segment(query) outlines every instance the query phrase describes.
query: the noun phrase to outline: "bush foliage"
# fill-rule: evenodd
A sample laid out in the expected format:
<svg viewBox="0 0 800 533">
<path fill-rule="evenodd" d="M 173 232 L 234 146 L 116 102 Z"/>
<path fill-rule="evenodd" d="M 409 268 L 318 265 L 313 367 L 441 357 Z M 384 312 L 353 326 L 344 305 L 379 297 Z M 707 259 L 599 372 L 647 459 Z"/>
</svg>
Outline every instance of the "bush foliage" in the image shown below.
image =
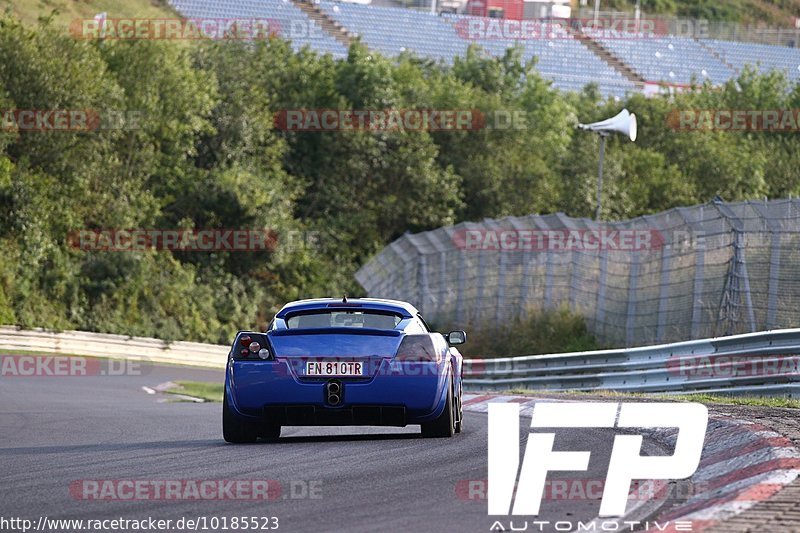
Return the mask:
<svg viewBox="0 0 800 533">
<path fill-rule="evenodd" d="M 728 200 L 799 195 L 800 144 L 795 134 L 700 132 L 676 132 L 666 125 L 670 111 L 684 108 L 791 109 L 800 107 L 800 90 L 777 75 L 749 71 L 721 88 L 703 86 L 674 97 L 631 96 L 624 101 L 603 100 L 592 85 L 580 93 L 559 93 L 513 50 L 499 59 L 486 58 L 477 47 L 450 67 L 407 55 L 392 61 L 355 44 L 344 62 L 293 48 L 278 38 L 256 43 L 93 42 L 76 40 L 46 24 L 30 28 L 7 16 L 0 24 L 0 109 L 90 109 L 137 110 L 143 117 L 138 128 L 76 133 L 0 130 L 0 322 L 51 328 L 66 328 L 227 343 L 235 330 L 262 327 L 285 300 L 304 297 L 361 293 L 352 276 L 361 263 L 400 235 L 467 220 L 560 211 L 575 216 L 592 216 L 598 138 L 575 129 L 575 123 L 603 119 L 626 107 L 640 116 L 640 140 L 635 144 L 614 137 L 608 141 L 605 218 L 626 218 L 720 197 Z M 301 132 L 276 130 L 272 119 L 277 111 L 296 109 L 470 109 L 525 112 L 527 126 L 521 129 L 464 131 Z M 256 253 L 88 252 L 70 246 L 69 235 L 77 230 L 104 228 L 268 228 L 280 235 L 316 235 L 314 242 L 287 246 L 284 238 L 274 250 Z M 541 343 L 547 350 L 584 348 L 583 335 L 572 318 L 558 314 L 537 319 L 536 325 L 576 344 Z M 509 344 L 501 351 L 538 349 Z"/>
<path fill-rule="evenodd" d="M 584 317 L 563 308 L 554 311 L 536 312 L 525 318 L 520 318 L 509 324 L 504 324 L 497 327 L 475 326 L 468 328 L 468 342 L 458 349 L 464 356 L 475 358 L 488 358 L 508 356 L 549 354 L 596 350 L 600 348 L 594 336 L 588 331 Z"/>
</svg>

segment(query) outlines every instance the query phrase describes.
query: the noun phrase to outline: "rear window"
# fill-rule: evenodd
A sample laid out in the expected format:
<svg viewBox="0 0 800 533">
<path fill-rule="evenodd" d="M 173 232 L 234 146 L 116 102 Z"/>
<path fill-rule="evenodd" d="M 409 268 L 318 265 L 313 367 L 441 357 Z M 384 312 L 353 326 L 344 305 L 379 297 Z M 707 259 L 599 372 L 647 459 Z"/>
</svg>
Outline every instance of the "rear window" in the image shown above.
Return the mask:
<svg viewBox="0 0 800 533">
<path fill-rule="evenodd" d="M 402 319 L 399 315 L 358 310 L 351 311 L 347 310 L 326 310 L 318 312 L 300 314 L 287 317 L 286 322 L 288 329 L 303 329 L 337 327 L 343 327 L 366 328 L 388 330 L 393 330 Z"/>
</svg>

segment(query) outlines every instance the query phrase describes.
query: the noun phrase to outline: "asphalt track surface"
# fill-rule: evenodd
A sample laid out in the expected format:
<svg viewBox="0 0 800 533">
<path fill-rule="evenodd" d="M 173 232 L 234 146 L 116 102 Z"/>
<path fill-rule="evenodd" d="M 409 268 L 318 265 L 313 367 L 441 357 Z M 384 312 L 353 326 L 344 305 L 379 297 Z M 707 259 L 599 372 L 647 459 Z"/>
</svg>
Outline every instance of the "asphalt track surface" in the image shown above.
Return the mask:
<svg viewBox="0 0 800 533">
<path fill-rule="evenodd" d="M 172 519 L 206 517 L 279 517 L 279 531 L 296 532 L 448 531 L 488 532 L 495 519 L 488 516 L 485 499 L 468 499 L 464 481 L 487 479 L 487 420 L 484 414 L 466 413 L 464 432 L 451 439 L 422 439 L 417 426 L 398 428 L 285 428 L 279 442 L 229 446 L 221 438 L 221 404 L 166 402 L 162 396 L 146 394 L 141 387 L 178 379 L 222 381 L 223 372 L 164 366 L 144 367 L 142 375 L 118 377 L 0 377 L 0 517 L 74 519 Z M 268 479 L 280 482 L 281 494 L 271 501 L 149 499 L 133 501 L 86 500 L 69 492 L 70 483 L 85 480 L 203 480 Z M 587 479 L 603 479 L 614 435 L 610 430 L 575 431 L 559 429 L 555 449 L 593 451 L 588 473 L 578 474 Z M 599 499 L 544 500 L 538 520 L 589 521 L 598 515 Z M 565 473 L 553 477 L 576 478 Z"/>
</svg>

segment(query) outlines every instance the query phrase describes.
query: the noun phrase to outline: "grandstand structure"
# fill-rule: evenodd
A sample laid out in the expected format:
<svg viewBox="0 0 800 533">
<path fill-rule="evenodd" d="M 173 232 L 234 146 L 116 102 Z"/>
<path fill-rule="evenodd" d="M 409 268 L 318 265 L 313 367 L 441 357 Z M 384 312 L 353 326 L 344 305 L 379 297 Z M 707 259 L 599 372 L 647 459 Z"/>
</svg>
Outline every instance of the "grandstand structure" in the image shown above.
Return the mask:
<svg viewBox="0 0 800 533">
<path fill-rule="evenodd" d="M 275 22 L 279 35 L 291 41 L 296 50 L 307 47 L 338 59 L 346 57 L 349 44 L 357 38 L 369 48 L 389 57 L 407 53 L 451 64 L 458 57 L 463 57 L 471 45 L 476 44 L 488 55 L 499 57 L 511 46 L 520 46 L 525 60 L 536 58 L 538 71 L 558 89 L 568 91 L 579 90 L 589 83 L 596 83 L 603 96 L 620 97 L 632 91 L 654 92 L 665 86 L 673 88 L 708 81 L 717 86 L 737 76 L 748 64 L 761 70 L 781 70 L 792 83 L 800 80 L 800 49 L 789 47 L 669 35 L 645 36 L 634 34 L 609 34 L 580 29 L 553 27 L 533 38 L 516 39 L 482 33 L 474 34 L 470 29 L 496 19 L 481 19 L 467 15 L 447 14 L 438 15 L 410 9 L 318 0 L 311 2 L 300 0 L 170 0 L 170 5 L 187 18 L 268 19 Z"/>
</svg>

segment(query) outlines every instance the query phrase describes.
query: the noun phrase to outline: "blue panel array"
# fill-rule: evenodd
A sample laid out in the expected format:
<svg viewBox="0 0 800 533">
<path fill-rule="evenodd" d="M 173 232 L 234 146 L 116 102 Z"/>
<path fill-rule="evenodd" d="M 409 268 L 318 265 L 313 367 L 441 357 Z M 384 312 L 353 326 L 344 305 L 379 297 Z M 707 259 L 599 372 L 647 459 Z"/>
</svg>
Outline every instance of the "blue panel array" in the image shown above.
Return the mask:
<svg viewBox="0 0 800 533">
<path fill-rule="evenodd" d="M 296 50 L 306 46 L 322 53 L 330 53 L 337 58 L 347 57 L 347 48 L 323 30 L 302 11 L 289 0 L 170 0 L 170 5 L 188 19 L 267 19 L 277 22 L 278 34 L 291 41 Z"/>
<path fill-rule="evenodd" d="M 525 59 L 538 58 L 537 69 L 544 77 L 553 81 L 555 87 L 564 90 L 579 90 L 589 82 L 597 82 L 602 94 L 623 97 L 626 92 L 635 90 L 635 85 L 601 60 L 580 42 L 566 34 L 556 35 L 548 39 L 540 38 L 519 40 L 486 38 L 480 39 L 469 39 L 466 32 L 456 28 L 464 28 L 470 17 L 455 15 L 436 16 L 429 13 L 400 8 L 380 7 L 322 1 L 319 6 L 325 13 L 356 34 L 371 48 L 389 56 L 395 56 L 407 50 L 421 56 L 452 63 L 455 56 L 464 56 L 470 44 L 477 43 L 493 56 L 502 56 L 508 48 L 518 43 L 523 46 Z"/>
<path fill-rule="evenodd" d="M 470 38 L 466 29 L 471 22 L 489 20 L 459 15 L 438 15 L 407 9 L 334 2 L 325 0 L 318 4 L 322 11 L 357 36 L 370 48 L 390 57 L 406 52 L 452 64 L 455 57 L 464 56 L 471 43 L 479 44 L 487 54 L 498 57 L 515 44 L 522 47 L 525 60 L 537 58 L 537 70 L 557 88 L 563 90 L 580 90 L 589 82 L 597 83 L 603 95 L 619 97 L 636 90 L 635 85 L 579 41 L 562 30 L 554 30 L 546 36 L 520 40 L 487 38 L 482 32 L 477 39 Z M 665 36 L 653 37 L 631 34 L 607 34 L 587 32 L 590 36 L 649 82 L 688 84 L 692 79 L 720 84 L 736 76 L 746 64 L 759 65 L 763 71 L 774 69 L 783 70 L 791 81 L 800 81 L 800 50 L 793 48 L 714 40 L 697 41 L 689 38 Z M 248 19 L 262 18 L 277 21 L 282 36 L 290 40 L 295 50 L 307 46 L 340 59 L 347 56 L 347 48 L 325 32 L 290 0 L 170 0 L 170 4 L 187 18 Z"/>
<path fill-rule="evenodd" d="M 785 72 L 789 81 L 796 82 L 800 80 L 800 49 L 786 47 L 728 41 L 706 40 L 702 42 L 715 51 L 721 59 L 740 71 L 747 65 L 759 66 L 762 71 L 775 70 L 781 70 Z"/>
<path fill-rule="evenodd" d="M 694 39 L 678 37 L 652 37 L 633 34 L 622 34 L 614 36 L 587 31 L 595 40 L 625 63 L 649 82 L 663 82 L 677 84 L 689 84 L 694 77 L 699 83 L 708 79 L 715 84 L 720 84 L 735 76 L 736 72 L 721 61 Z"/>
</svg>

